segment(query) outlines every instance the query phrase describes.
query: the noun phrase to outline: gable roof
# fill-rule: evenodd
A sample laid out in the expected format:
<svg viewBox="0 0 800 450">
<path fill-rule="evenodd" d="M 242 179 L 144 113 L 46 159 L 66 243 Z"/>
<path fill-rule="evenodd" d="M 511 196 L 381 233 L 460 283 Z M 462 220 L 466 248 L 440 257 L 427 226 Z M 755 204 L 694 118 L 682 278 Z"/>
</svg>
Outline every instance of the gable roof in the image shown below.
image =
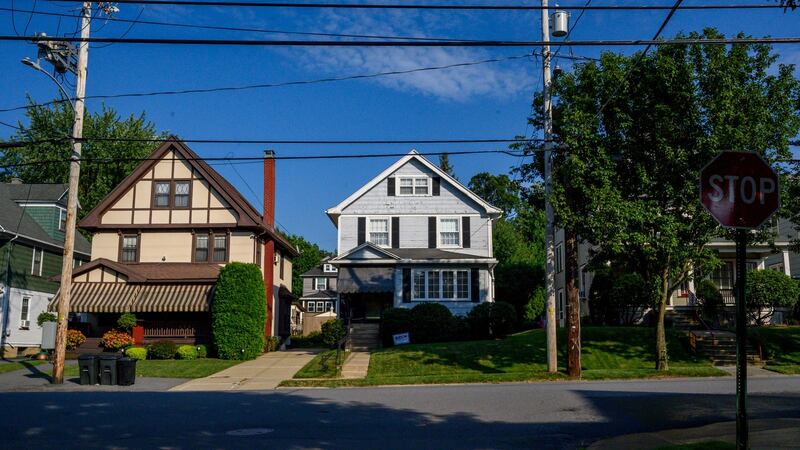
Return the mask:
<svg viewBox="0 0 800 450">
<path fill-rule="evenodd" d="M 346 253 L 330 260 L 333 264 L 342 260 L 347 260 L 350 256 L 359 252 L 366 249 L 382 255 L 387 259 L 399 260 L 400 257 L 392 253 L 388 250 L 378 246 L 370 242 L 364 242 Z M 392 249 L 393 251 L 398 249 Z"/>
<path fill-rule="evenodd" d="M 62 200 L 67 189 L 67 184 L 26 184 L 0 183 L 0 231 L 43 243 L 59 248 L 63 248 L 63 240 L 54 239 L 27 213 L 20 203 L 44 202 L 60 204 L 66 206 Z M 75 246 L 75 251 L 88 256 L 91 252 L 91 245 L 83 235 L 76 233 Z"/>
<path fill-rule="evenodd" d="M 82 228 L 92 231 L 101 228 L 119 228 L 120 225 L 101 226 L 101 215 L 124 195 L 138 181 L 150 170 L 171 150 L 178 155 L 204 179 L 208 182 L 210 187 L 222 197 L 238 213 L 237 226 L 262 232 L 267 235 L 288 253 L 293 256 L 299 255 L 294 246 L 275 229 L 265 226 L 260 212 L 232 185 L 228 181 L 178 138 L 174 136 L 170 136 L 144 161 L 115 188 L 85 217 L 77 224 Z M 187 224 L 187 226 L 197 228 L 198 224 Z M 145 224 L 138 227 L 146 228 Z M 181 228 L 180 224 L 174 227 Z"/>
<path fill-rule="evenodd" d="M 91 271 L 99 267 L 104 267 L 125 276 L 128 283 L 177 282 L 215 282 L 221 269 L 220 264 L 206 263 L 170 263 L 164 262 L 152 263 L 123 264 L 104 258 L 99 258 L 74 269 L 72 275 L 75 277 Z M 55 281 L 60 281 L 60 275 L 51 278 Z"/>
<path fill-rule="evenodd" d="M 419 154 L 416 150 L 411 150 L 407 155 L 397 161 L 367 183 L 340 203 L 333 207 L 326 210 L 328 215 L 335 224 L 338 217 L 344 209 L 378 184 L 384 179 L 388 177 L 404 165 L 413 160 L 418 161 L 437 175 L 484 208 L 487 214 L 491 216 L 498 216 L 503 212 L 477 195 L 468 188 L 423 156 Z"/>
</svg>

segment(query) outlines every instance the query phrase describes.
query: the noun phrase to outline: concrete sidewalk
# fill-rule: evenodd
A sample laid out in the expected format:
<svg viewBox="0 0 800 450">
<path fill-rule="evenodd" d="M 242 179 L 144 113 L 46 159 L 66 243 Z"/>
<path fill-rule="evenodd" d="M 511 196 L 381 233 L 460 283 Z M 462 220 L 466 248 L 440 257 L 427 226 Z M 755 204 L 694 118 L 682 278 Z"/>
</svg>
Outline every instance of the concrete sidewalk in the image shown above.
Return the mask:
<svg viewBox="0 0 800 450">
<path fill-rule="evenodd" d="M 341 372 L 341 378 L 348 379 L 362 379 L 367 376 L 370 359 L 370 352 L 352 352 L 347 358 L 343 365 Z"/>
<path fill-rule="evenodd" d="M 717 423 L 696 428 L 667 430 L 658 432 L 626 435 L 599 441 L 589 446 L 587 450 L 650 450 L 672 445 L 679 445 L 717 441 L 735 444 L 735 421 Z M 749 447 L 754 450 L 800 449 L 800 419 L 762 419 L 749 421 Z"/>
<path fill-rule="evenodd" d="M 296 372 L 312 360 L 319 350 L 305 349 L 273 352 L 263 355 L 251 361 L 247 361 L 207 377 L 196 379 L 174 387 L 170 391 L 197 391 L 270 390 L 275 389 L 281 381 L 292 378 Z"/>
</svg>

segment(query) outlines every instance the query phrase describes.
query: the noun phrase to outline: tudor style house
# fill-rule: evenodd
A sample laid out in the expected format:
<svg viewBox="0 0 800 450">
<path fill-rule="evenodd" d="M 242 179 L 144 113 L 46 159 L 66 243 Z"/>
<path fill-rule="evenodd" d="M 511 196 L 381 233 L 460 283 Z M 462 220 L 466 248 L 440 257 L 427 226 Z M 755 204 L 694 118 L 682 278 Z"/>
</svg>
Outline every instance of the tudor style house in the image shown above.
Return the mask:
<svg viewBox="0 0 800 450">
<path fill-rule="evenodd" d="M 496 261 L 493 257 L 492 240 L 492 222 L 502 214 L 500 210 L 479 197 L 417 152 L 412 150 L 339 204 L 327 210 L 327 214 L 338 230 L 338 255 L 329 262 L 339 268 L 337 287 L 340 302 L 339 313 L 356 321 L 376 321 L 381 319 L 383 310 L 392 307 L 410 308 L 421 302 L 435 302 L 447 306 L 454 314 L 465 315 L 479 302 L 491 302 L 494 298 L 494 282 L 493 271 Z"/>
<path fill-rule="evenodd" d="M 70 327 L 83 328 L 89 337 L 97 338 L 113 326 L 121 313 L 133 312 L 141 322 L 144 341 L 163 339 L 188 342 L 207 342 L 210 337 L 210 305 L 213 300 L 214 286 L 221 266 L 232 261 L 258 264 L 264 273 L 268 315 L 264 334 L 288 336 L 291 296 L 292 260 L 299 253 L 274 229 L 274 157 L 268 152 L 264 164 L 265 212 L 263 216 L 223 177 L 177 138 L 170 138 L 163 143 L 78 224 L 81 228 L 92 233 L 91 262 L 75 269 L 70 307 L 81 323 L 71 323 Z"/>
<path fill-rule="evenodd" d="M 58 284 L 48 279 L 62 271 L 64 232 L 66 216 L 67 184 L 23 184 L 21 180 L 15 179 L 8 183 L 0 183 L 0 265 L 2 269 L 0 281 L 0 353 L 5 357 L 21 356 L 39 351 L 42 339 L 42 329 L 37 322 L 38 315 L 47 310 L 48 303 L 56 293 Z M 90 254 L 90 243 L 81 235 L 76 235 L 73 266 L 88 262 Z"/>
</svg>

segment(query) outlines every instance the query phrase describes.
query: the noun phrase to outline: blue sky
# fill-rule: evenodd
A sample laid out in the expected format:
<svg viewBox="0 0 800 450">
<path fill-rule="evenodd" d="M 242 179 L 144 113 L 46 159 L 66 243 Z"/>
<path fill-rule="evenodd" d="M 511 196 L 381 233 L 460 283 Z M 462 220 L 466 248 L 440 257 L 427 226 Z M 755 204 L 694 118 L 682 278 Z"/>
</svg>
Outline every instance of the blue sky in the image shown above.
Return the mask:
<svg viewBox="0 0 800 450">
<path fill-rule="evenodd" d="M 108 100 L 107 104 L 124 115 L 145 113 L 158 127 L 185 138 L 314 140 L 377 139 L 456 139 L 510 137 L 531 132 L 525 127 L 533 91 L 541 89 L 541 60 L 520 60 L 373 79 L 235 92 Z M 458 63 L 527 53 L 533 49 L 347 48 L 287 48 L 115 45 L 89 50 L 88 95 L 252 84 L 314 79 Z M 485 39 L 539 40 L 541 27 L 539 12 L 495 12 L 322 10 L 258 8 L 204 8 L 180 6 L 147 6 L 141 13 L 142 20 L 298 31 Z M 280 226 L 333 251 L 337 233 L 323 211 L 339 202 L 393 162 L 391 158 L 347 160 L 279 161 L 277 177 L 277 216 Z M 741 31 L 756 36 L 790 36 L 800 31 L 800 13 L 772 9 L 744 11 L 678 11 L 666 29 L 665 37 L 713 26 L 730 35 Z M 0 47 L 0 109 L 24 104 L 26 93 L 39 102 L 57 98 L 56 87 L 45 77 L 18 63 L 24 56 L 35 57 L 35 46 L 24 42 L 1 42 Z M 571 39 L 650 39 L 666 15 L 666 11 L 628 12 L 587 11 L 572 33 Z M 405 152 L 415 147 L 422 152 L 501 149 L 503 144 L 468 144 L 460 145 L 322 146 L 272 145 L 279 156 L 361 152 L 366 153 Z M 184 29 L 138 24 L 127 37 L 154 37 L 263 39 L 297 38 L 289 35 Z M 477 172 L 506 173 L 520 158 L 495 155 L 450 156 L 458 177 L 465 182 Z M 262 166 L 258 164 L 215 165 L 254 205 L 262 205 Z M 265 145 L 191 144 L 192 148 L 204 157 L 261 155 Z M 53 35 L 74 31 L 76 21 L 51 17 L 33 15 L 27 33 L 44 32 Z M 129 24 L 108 22 L 98 18 L 92 25 L 94 37 L 118 37 L 128 29 Z M 38 11 L 75 13 L 79 3 L 36 2 Z M 800 64 L 800 46 L 776 46 L 783 63 Z M 772 0 L 686 0 L 684 4 L 772 3 Z M 14 35 L 11 12 L 0 10 L 0 35 Z M 119 18 L 133 19 L 140 15 L 140 5 L 120 5 Z M 14 16 L 17 31 L 22 34 L 31 15 L 17 12 Z M 441 0 L 434 3 L 532 3 L 501 0 L 463 1 Z M 0 113 L 0 121 L 15 123 L 24 119 L 21 113 Z M 600 48 L 574 48 L 574 55 L 597 56 Z M 15 9 L 31 10 L 34 0 L 14 0 Z M 0 125 L 0 137 L 10 137 L 14 130 Z M 586 0 L 562 0 L 561 5 L 581 5 Z M 99 110 L 100 100 L 87 102 L 89 110 Z M 555 63 L 567 69 L 570 61 L 561 59 Z M 627 2 L 607 0 L 595 4 L 619 4 Z M 4 0 L 0 5 L 9 9 L 12 0 Z M 608 49 L 631 53 L 635 48 Z M 629 0 L 636 5 L 650 3 L 644 0 Z"/>
</svg>

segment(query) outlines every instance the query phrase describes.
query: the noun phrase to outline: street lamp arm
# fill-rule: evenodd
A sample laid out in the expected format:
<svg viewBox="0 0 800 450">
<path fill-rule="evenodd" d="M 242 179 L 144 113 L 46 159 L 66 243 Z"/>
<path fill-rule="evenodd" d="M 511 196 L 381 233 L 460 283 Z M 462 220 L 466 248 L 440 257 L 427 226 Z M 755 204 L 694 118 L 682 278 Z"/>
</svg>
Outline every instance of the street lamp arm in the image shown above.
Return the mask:
<svg viewBox="0 0 800 450">
<path fill-rule="evenodd" d="M 64 100 L 68 102 L 72 108 L 74 113 L 76 112 L 76 108 L 73 99 L 69 95 L 61 83 L 51 74 L 47 71 L 42 68 L 39 64 L 26 57 L 21 62 L 27 66 L 31 67 L 35 70 L 44 74 L 48 77 L 57 85 Z"/>
</svg>

